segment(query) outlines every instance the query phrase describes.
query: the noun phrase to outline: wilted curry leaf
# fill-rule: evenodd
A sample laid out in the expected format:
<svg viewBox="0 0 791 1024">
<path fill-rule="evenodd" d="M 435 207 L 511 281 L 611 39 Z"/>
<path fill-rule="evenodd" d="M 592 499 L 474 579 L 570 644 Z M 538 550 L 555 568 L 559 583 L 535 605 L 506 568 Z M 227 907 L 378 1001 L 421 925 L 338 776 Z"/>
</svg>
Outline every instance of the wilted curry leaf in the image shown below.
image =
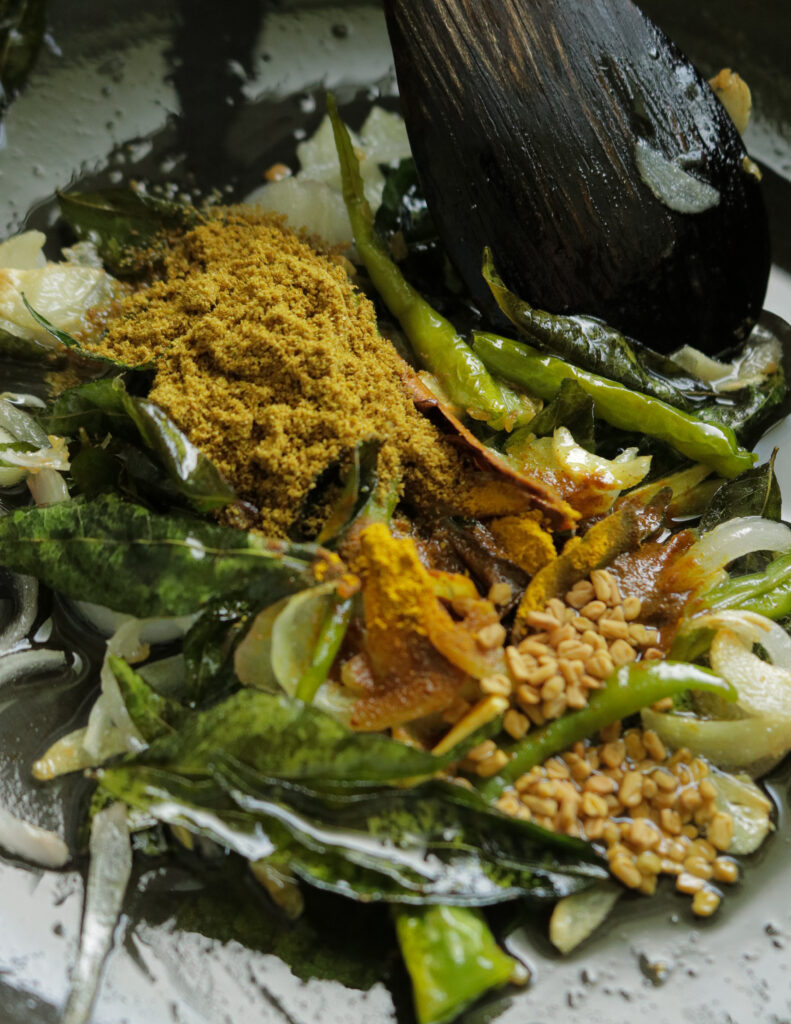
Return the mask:
<svg viewBox="0 0 791 1024">
<path fill-rule="evenodd" d="M 92 501 L 75 500 L 45 507 L 20 509 L 0 519 L 0 563 L 13 570 L 34 575 L 54 589 L 74 599 L 92 601 L 140 617 L 185 615 L 224 595 L 247 595 L 262 606 L 309 584 L 309 568 L 315 549 L 311 546 L 267 542 L 254 535 L 181 516 L 156 516 L 143 508 L 107 494 Z"/>
</svg>

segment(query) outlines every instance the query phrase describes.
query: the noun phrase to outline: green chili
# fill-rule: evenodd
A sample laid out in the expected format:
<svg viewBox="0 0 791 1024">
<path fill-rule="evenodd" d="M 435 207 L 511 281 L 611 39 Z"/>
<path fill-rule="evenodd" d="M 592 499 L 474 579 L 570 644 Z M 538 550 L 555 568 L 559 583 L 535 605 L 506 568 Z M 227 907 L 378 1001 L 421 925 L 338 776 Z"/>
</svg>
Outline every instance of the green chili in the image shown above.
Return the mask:
<svg viewBox="0 0 791 1024">
<path fill-rule="evenodd" d="M 734 687 L 708 670 L 681 662 L 658 661 L 639 663 L 621 667 L 607 679 L 603 688 L 593 693 L 586 708 L 568 713 L 536 730 L 504 750 L 511 758 L 500 775 L 484 784 L 481 789 L 485 796 L 495 798 L 505 784 L 511 783 L 525 772 L 557 753 L 564 751 L 608 725 L 640 710 L 667 696 L 672 696 L 690 689 L 710 691 L 729 701 L 733 701 L 738 697 Z"/>
<path fill-rule="evenodd" d="M 791 552 L 780 556 L 770 563 L 764 571 L 743 575 L 719 584 L 701 597 L 701 604 L 707 610 L 717 610 L 734 609 L 756 612 L 774 620 L 782 619 L 791 614 Z"/>
<path fill-rule="evenodd" d="M 407 282 L 375 233 L 373 215 L 365 196 L 357 157 L 347 130 L 339 116 L 334 98 L 328 95 L 327 102 L 341 168 L 344 201 L 352 226 L 356 247 L 374 285 L 393 316 L 398 320 L 419 360 L 438 380 L 448 398 L 476 419 L 483 419 L 496 429 L 511 427 L 517 418 L 501 388 L 456 328 L 427 303 L 415 288 Z M 534 410 L 529 406 L 523 417 L 529 419 Z"/>
<path fill-rule="evenodd" d="M 733 433 L 729 428 L 706 423 L 655 398 L 630 390 L 622 385 L 578 368 L 555 357 L 542 354 L 527 344 L 489 333 L 475 333 L 474 349 L 491 371 L 520 386 L 546 400 L 554 399 L 565 379 L 574 379 L 593 400 L 596 413 L 617 429 L 633 432 L 637 431 L 665 442 L 692 461 L 704 463 L 723 477 L 735 477 L 751 466 L 757 457 L 739 446 Z"/>
<path fill-rule="evenodd" d="M 402 955 L 411 979 L 417 1024 L 442 1024 L 455 1019 L 459 1013 L 491 988 L 504 985 L 519 967 L 518 962 L 501 950 L 480 911 L 466 907 L 436 905 L 421 907 L 394 906 L 392 910 Z"/>
<path fill-rule="evenodd" d="M 310 666 L 300 678 L 296 690 L 296 697 L 306 702 L 311 702 L 320 687 L 326 679 L 346 634 L 352 614 L 353 598 L 341 598 L 336 594 L 331 597 L 329 606 L 322 623 L 312 656 Z"/>
</svg>

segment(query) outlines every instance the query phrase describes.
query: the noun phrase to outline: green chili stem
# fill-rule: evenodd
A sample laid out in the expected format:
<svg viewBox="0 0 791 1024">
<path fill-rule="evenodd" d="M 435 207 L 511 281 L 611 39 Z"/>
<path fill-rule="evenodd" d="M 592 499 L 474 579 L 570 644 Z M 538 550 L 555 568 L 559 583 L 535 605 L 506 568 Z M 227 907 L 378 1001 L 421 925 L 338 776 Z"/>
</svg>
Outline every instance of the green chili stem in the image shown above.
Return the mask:
<svg viewBox="0 0 791 1024">
<path fill-rule="evenodd" d="M 313 653 L 310 666 L 299 680 L 296 691 L 296 697 L 308 703 L 312 701 L 316 693 L 325 680 L 337 655 L 346 633 L 351 618 L 353 602 L 351 598 L 343 599 L 333 594 L 330 606 L 323 621 Z"/>
<path fill-rule="evenodd" d="M 512 425 L 515 417 L 500 387 L 479 358 L 453 325 L 428 304 L 418 291 L 407 282 L 375 233 L 371 208 L 365 198 L 358 160 L 347 130 L 339 116 L 334 98 L 328 95 L 327 102 L 341 168 L 343 195 L 358 252 L 376 289 L 392 314 L 398 320 L 418 358 L 437 378 L 450 400 L 476 418 L 484 419 L 497 430 Z M 530 416 L 529 407 L 524 414 Z"/>
<path fill-rule="evenodd" d="M 401 952 L 412 982 L 415 1011 L 418 1024 L 440 1024 L 454 1020 L 462 1010 L 490 989 L 505 984 L 519 965 L 499 947 L 481 912 L 471 908 L 452 906 L 405 907 L 393 905 L 392 910 Z"/>
<path fill-rule="evenodd" d="M 574 379 L 593 400 L 596 413 L 612 425 L 622 430 L 642 433 L 662 440 L 693 461 L 705 463 L 723 477 L 735 477 L 752 465 L 756 457 L 745 449 L 739 447 L 734 434 L 729 428 L 706 423 L 655 398 L 630 390 L 622 385 L 578 368 L 555 357 L 542 354 L 527 344 L 489 333 L 475 333 L 474 349 L 491 371 L 548 401 L 556 396 L 564 379 Z"/>
<path fill-rule="evenodd" d="M 594 692 L 585 708 L 565 715 L 532 732 L 506 749 L 511 758 L 500 775 L 484 784 L 480 789 L 487 798 L 495 798 L 503 787 L 551 756 L 565 750 L 609 725 L 663 698 L 692 689 L 713 692 L 731 702 L 737 698 L 736 688 L 706 669 L 680 662 L 656 661 L 623 666 L 610 676 L 602 689 Z"/>
</svg>

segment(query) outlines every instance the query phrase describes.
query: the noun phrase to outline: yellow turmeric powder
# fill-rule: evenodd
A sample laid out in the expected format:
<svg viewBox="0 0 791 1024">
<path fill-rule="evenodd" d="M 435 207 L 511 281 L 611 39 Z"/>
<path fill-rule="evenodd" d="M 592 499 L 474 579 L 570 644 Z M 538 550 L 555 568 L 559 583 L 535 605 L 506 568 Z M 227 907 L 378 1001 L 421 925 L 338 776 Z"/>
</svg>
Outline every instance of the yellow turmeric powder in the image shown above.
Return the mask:
<svg viewBox="0 0 791 1024">
<path fill-rule="evenodd" d="M 373 306 L 351 283 L 342 267 L 328 255 L 316 252 L 304 238 L 287 229 L 280 218 L 240 208 L 228 208 L 176 239 L 166 254 L 163 278 L 129 296 L 96 349 L 133 365 L 152 361 L 157 370 L 150 396 L 212 460 L 231 482 L 241 497 L 259 508 L 258 527 L 270 535 L 285 536 L 298 518 L 304 501 L 321 472 L 349 457 L 356 443 L 372 437 L 382 441 L 378 466 L 380 485 L 402 480 L 413 501 L 434 511 L 439 496 L 452 507 L 463 505 L 464 468 L 460 457 L 434 426 L 416 411 L 401 382 L 403 364 L 391 344 L 379 335 Z"/>
<path fill-rule="evenodd" d="M 497 541 L 508 554 L 509 559 L 531 576 L 535 575 L 539 570 L 556 557 L 555 547 L 550 533 L 543 529 L 536 517 L 529 513 L 517 516 L 505 516 L 491 520 L 487 525 Z"/>
</svg>

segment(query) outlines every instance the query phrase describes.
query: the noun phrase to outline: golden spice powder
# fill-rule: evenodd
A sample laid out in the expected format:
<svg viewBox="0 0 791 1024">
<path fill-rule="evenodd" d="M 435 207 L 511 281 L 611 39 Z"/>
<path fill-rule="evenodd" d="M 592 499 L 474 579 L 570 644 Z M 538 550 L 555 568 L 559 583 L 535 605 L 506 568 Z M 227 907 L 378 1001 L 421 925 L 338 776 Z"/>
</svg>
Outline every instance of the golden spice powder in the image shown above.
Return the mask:
<svg viewBox="0 0 791 1024">
<path fill-rule="evenodd" d="M 379 335 L 373 305 L 354 287 L 340 264 L 285 227 L 280 218 L 239 208 L 225 209 L 176 240 L 166 256 L 163 278 L 131 295 L 97 347 L 99 351 L 134 365 L 153 360 L 157 370 L 150 396 L 218 466 L 243 498 L 260 508 L 259 528 L 278 537 L 290 530 L 317 476 L 339 459 L 348 458 L 357 441 L 371 438 L 382 440 L 378 471 L 383 486 L 400 479 L 419 505 L 461 489 L 461 460 L 432 424 L 417 412 L 402 383 L 403 364 L 390 343 Z"/>
</svg>

